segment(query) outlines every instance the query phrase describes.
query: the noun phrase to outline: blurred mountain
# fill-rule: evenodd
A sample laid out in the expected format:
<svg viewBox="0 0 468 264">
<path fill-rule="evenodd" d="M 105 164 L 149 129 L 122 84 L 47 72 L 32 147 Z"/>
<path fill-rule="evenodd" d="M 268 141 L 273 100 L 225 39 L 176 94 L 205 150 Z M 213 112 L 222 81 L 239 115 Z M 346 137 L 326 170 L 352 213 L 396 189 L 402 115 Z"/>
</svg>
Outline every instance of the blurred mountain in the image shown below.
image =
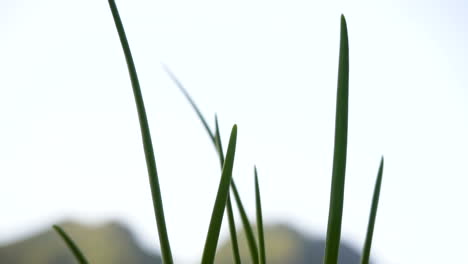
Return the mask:
<svg viewBox="0 0 468 264">
<path fill-rule="evenodd" d="M 116 222 L 109 222 L 95 226 L 68 221 L 59 224 L 74 240 L 91 263 L 108 264 L 162 264 L 160 256 L 141 248 L 132 234 L 124 225 Z M 325 243 L 324 239 L 307 235 L 287 225 L 266 225 L 265 230 L 265 240 L 268 264 L 321 264 L 323 259 Z M 51 228 L 25 239 L 5 246 L 0 246 L 0 263 L 15 264 L 77 264 L 65 243 Z M 339 264 L 359 264 L 360 254 L 343 242 L 340 248 Z M 216 264 L 229 264 L 233 263 L 231 244 L 227 241 L 219 245 L 215 260 Z M 243 264 L 251 263 L 244 233 L 239 231 L 238 237 Z"/>
<path fill-rule="evenodd" d="M 128 229 L 121 224 L 114 222 L 110 222 L 97 226 L 90 226 L 68 221 L 59 224 L 73 239 L 77 244 L 91 263 L 110 264 L 126 264 L 130 263 L 139 264 L 157 264 L 161 263 L 160 257 L 144 250 L 138 245 L 135 239 Z M 17 264 L 77 264 L 73 256 L 60 237 L 51 228 L 24 240 L 0 247 L 0 263 Z"/>
<path fill-rule="evenodd" d="M 324 255 L 325 240 L 321 238 L 317 238 L 306 235 L 294 229 L 288 225 L 279 224 L 281 225 L 274 225 L 266 226 L 264 231 L 265 235 L 266 259 L 268 264 L 322 264 Z M 340 247 L 339 260 L 339 264 L 356 264 L 360 263 L 360 253 L 355 250 L 345 243 L 342 242 Z M 219 247 L 216 257 L 215 263 L 220 264 L 229 264 L 234 263 L 233 260 L 231 242 L 226 242 Z M 251 263 L 250 257 L 244 232 L 238 232 L 239 249 L 241 254 L 242 263 Z"/>
</svg>

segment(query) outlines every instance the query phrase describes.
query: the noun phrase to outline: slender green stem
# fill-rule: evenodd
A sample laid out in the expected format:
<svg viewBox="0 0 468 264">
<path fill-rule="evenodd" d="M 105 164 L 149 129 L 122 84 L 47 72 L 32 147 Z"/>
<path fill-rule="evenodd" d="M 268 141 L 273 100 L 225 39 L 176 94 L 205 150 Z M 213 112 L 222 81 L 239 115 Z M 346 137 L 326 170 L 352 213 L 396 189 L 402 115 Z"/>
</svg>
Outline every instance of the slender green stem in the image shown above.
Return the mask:
<svg viewBox="0 0 468 264">
<path fill-rule="evenodd" d="M 381 185 L 384 165 L 384 158 L 382 157 L 379 168 L 377 178 L 375 184 L 372 202 L 367 231 L 363 252 L 361 260 L 361 264 L 367 264 L 369 263 L 371 247 L 372 243 L 373 234 L 376 218 L 378 205 L 379 201 Z"/>
<path fill-rule="evenodd" d="M 231 244 L 233 253 L 233 259 L 235 264 L 239 264 L 241 263 L 241 259 L 238 244 L 237 234 L 236 232 L 235 221 L 234 219 L 232 206 L 230 194 L 228 194 L 227 204 L 226 205 L 228 213 L 227 212 L 231 240 Z"/>
<path fill-rule="evenodd" d="M 163 263 L 168 264 L 172 264 L 173 260 L 166 227 L 162 200 L 153 148 L 150 132 L 143 99 L 135 67 L 130 49 L 118 10 L 114 0 L 109 0 L 110 7 L 118 33 L 124 53 L 127 64 L 132 86 L 139 119 L 140 127 L 147 167 L 152 195 L 153 202 L 158 231 Z"/>
<path fill-rule="evenodd" d="M 222 171 L 221 178 L 215 203 L 213 210 L 209 228 L 201 262 L 203 264 L 210 264 L 214 263 L 214 260 L 221 226 L 225 208 L 229 193 L 229 188 L 232 177 L 232 172 L 235 154 L 237 135 L 237 126 L 234 124 L 231 134 L 227 151 L 226 158 Z"/>
<path fill-rule="evenodd" d="M 346 22 L 345 18 L 342 14 L 341 19 L 341 33 L 338 80 L 337 102 L 336 109 L 335 132 L 334 153 L 332 179 L 329 212 L 326 243 L 324 262 L 326 264 L 336 264 L 338 260 L 338 256 L 340 243 L 341 229 L 343 206 L 347 149 L 348 112 L 348 92 L 349 70 L 348 37 Z"/>
<path fill-rule="evenodd" d="M 203 125 L 213 143 L 215 144 L 215 137 L 208 124 L 206 120 L 203 116 L 201 112 L 194 101 L 189 94 L 182 84 L 178 79 L 167 66 L 163 64 L 163 68 L 172 80 L 180 90 L 189 102 L 193 109 L 196 113 Z"/>
<path fill-rule="evenodd" d="M 254 235 L 253 230 L 251 226 L 245 210 L 242 206 L 238 206 L 238 208 L 242 223 L 243 223 L 244 229 L 246 235 L 247 243 L 252 261 L 252 263 L 257 264 L 259 263 L 258 251 L 257 246 Z M 231 189 L 234 195 L 234 197 L 238 205 L 241 204 L 240 197 L 240 196 L 233 182 L 231 184 Z"/>
<path fill-rule="evenodd" d="M 266 262 L 266 254 L 264 236 L 264 230 L 262 212 L 261 199 L 259 186 L 258 179 L 257 169 L 258 168 L 254 167 L 255 182 L 256 204 L 257 227 L 258 231 L 258 235 L 259 257 L 259 263 L 261 264 L 265 264 Z"/>
<path fill-rule="evenodd" d="M 60 226 L 56 225 L 53 226 L 54 229 L 59 235 L 73 254 L 78 263 L 83 264 L 87 264 L 89 263 L 79 248 L 76 244 L 71 238 Z"/>
</svg>

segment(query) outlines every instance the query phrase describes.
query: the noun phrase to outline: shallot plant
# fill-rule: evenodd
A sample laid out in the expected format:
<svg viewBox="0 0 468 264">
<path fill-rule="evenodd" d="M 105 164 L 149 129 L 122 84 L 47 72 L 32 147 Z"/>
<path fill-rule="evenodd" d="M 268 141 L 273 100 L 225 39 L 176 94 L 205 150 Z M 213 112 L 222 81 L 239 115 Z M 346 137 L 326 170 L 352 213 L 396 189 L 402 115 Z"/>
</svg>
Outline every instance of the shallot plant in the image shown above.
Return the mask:
<svg viewBox="0 0 468 264">
<path fill-rule="evenodd" d="M 211 128 L 194 101 L 178 79 L 168 68 L 163 66 L 167 73 L 181 91 L 193 108 L 209 136 L 218 155 L 221 169 L 221 175 L 218 190 L 214 203 L 211 218 L 201 259 L 201 264 L 210 264 L 214 263 L 215 256 L 224 214 L 226 212 L 228 220 L 234 263 L 240 264 L 241 260 L 236 232 L 235 220 L 233 214 L 233 203 L 236 205 L 247 241 L 251 262 L 255 264 L 263 264 L 267 263 L 263 225 L 262 208 L 257 169 L 254 167 L 256 216 L 256 231 L 251 224 L 232 175 L 236 151 L 237 131 L 237 125 L 233 125 L 228 144 L 226 154 L 224 154 L 218 123 L 218 119 L 215 115 L 215 128 Z M 336 264 L 338 260 L 341 232 L 347 154 L 348 122 L 348 104 L 349 56 L 347 22 L 342 14 L 341 24 L 335 127 L 333 165 L 324 264 Z M 118 10 L 114 0 L 109 0 L 109 4 L 126 61 L 133 91 L 140 127 L 143 146 L 146 161 L 159 240 L 161 256 L 164 264 L 170 264 L 174 263 L 168 234 L 155 158 L 147 116 L 135 65 L 132 56 L 130 48 Z M 370 253 L 382 179 L 384 161 L 382 156 L 375 184 L 366 237 L 361 260 L 362 264 L 369 263 Z M 54 228 L 72 252 L 77 262 L 82 264 L 89 263 L 85 256 L 69 235 L 59 225 Z"/>
</svg>

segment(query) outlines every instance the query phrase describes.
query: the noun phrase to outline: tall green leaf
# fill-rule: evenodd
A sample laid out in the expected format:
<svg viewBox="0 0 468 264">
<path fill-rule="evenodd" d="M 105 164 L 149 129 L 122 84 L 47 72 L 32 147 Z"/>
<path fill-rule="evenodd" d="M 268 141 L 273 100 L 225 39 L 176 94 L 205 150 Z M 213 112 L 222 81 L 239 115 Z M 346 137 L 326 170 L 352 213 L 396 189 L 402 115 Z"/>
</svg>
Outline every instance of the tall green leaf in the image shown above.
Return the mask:
<svg viewBox="0 0 468 264">
<path fill-rule="evenodd" d="M 71 238 L 60 226 L 56 225 L 53 226 L 54 229 L 59 235 L 73 254 L 78 263 L 83 264 L 88 264 L 87 260 L 81 251 L 76 244 Z"/>
<path fill-rule="evenodd" d="M 147 167 L 153 202 L 156 220 L 158 229 L 162 257 L 164 264 L 172 264 L 173 260 L 166 227 L 162 200 L 153 148 L 150 132 L 143 99 L 135 67 L 130 49 L 118 10 L 114 0 L 109 0 L 110 7 L 124 53 L 127 64 L 133 90 L 136 105 L 138 114 L 143 144 Z"/>
<path fill-rule="evenodd" d="M 215 145 L 215 137 L 208 124 L 206 120 L 203 116 L 201 112 L 194 101 L 189 94 L 182 84 L 178 79 L 167 66 L 163 64 L 163 68 L 172 80 L 180 90 L 189 102 L 193 109 L 196 113 L 202 123 L 210 138 L 213 142 Z"/>
<path fill-rule="evenodd" d="M 252 262 L 252 263 L 257 264 L 259 263 L 258 250 L 257 245 L 255 239 L 253 230 L 251 226 L 245 210 L 244 207 L 239 206 L 240 203 L 241 205 L 240 196 L 236 188 L 232 188 L 232 191 L 234 195 L 234 197 L 238 206 L 239 214 L 244 227 L 244 229 L 246 236 L 247 243 L 249 250 Z M 234 186 L 232 181 L 232 186 L 234 187 Z"/>
<path fill-rule="evenodd" d="M 231 244 L 233 252 L 233 257 L 234 263 L 239 264 L 241 263 L 240 253 L 239 250 L 236 230 L 231 201 L 230 194 L 228 194 L 227 205 L 226 203 L 227 210 L 228 220 L 231 239 Z M 224 155 L 219 128 L 218 119 L 216 114 L 215 117 L 215 140 L 221 167 L 221 169 L 224 165 Z"/>
<path fill-rule="evenodd" d="M 376 181 L 375 184 L 372 202 L 367 231 L 363 252 L 361 260 L 361 264 L 369 264 L 370 253 L 373 235 L 379 200 L 383 171 L 384 163 L 384 159 L 382 156 L 381 160 Z"/>
<path fill-rule="evenodd" d="M 250 254 L 252 259 L 252 263 L 258 264 L 258 251 L 254 235 L 253 234 L 253 230 L 248 219 L 245 209 L 242 202 L 236 185 L 233 178 L 231 182 L 231 187 L 239 212 L 246 236 L 248 244 Z M 182 92 L 186 98 L 190 103 L 192 107 L 197 114 L 198 117 L 203 124 L 207 132 L 210 137 L 215 148 L 219 152 L 216 141 L 215 137 L 211 130 L 207 124 L 206 120 L 183 85 L 176 77 L 168 68 L 164 66 L 164 68 L 170 77 L 176 85 Z M 223 155 L 222 153 L 219 155 Z"/>
<path fill-rule="evenodd" d="M 227 203 L 226 205 L 228 213 L 227 212 L 231 240 L 231 244 L 233 252 L 233 259 L 235 264 L 239 264 L 241 263 L 241 259 L 238 244 L 237 236 L 234 217 L 233 214 L 232 204 L 231 201 L 230 194 L 228 194 Z"/>
<path fill-rule="evenodd" d="M 349 71 L 349 55 L 347 27 L 345 18 L 342 14 L 341 19 L 341 33 L 339 61 L 337 98 L 335 128 L 334 153 L 332 179 L 329 212 L 326 243 L 324 262 L 326 264 L 336 264 L 338 260 L 340 242 L 344 192 L 347 148 L 348 112 L 348 93 Z"/>
<path fill-rule="evenodd" d="M 204 264 L 210 264 L 214 263 L 214 260 L 221 226 L 225 208 L 228 197 L 229 192 L 229 188 L 232 177 L 232 173 L 235 154 L 237 135 L 237 127 L 235 124 L 232 129 L 227 151 L 226 158 L 222 171 L 221 178 L 215 203 L 213 210 L 208 232 L 206 240 L 201 263 Z"/>
<path fill-rule="evenodd" d="M 257 227 L 258 231 L 258 235 L 259 257 L 259 263 L 261 264 L 265 264 L 266 262 L 266 254 L 264 236 L 264 230 L 262 212 L 261 199 L 259 186 L 258 179 L 257 169 L 258 168 L 254 167 L 255 183 L 256 205 Z"/>
</svg>

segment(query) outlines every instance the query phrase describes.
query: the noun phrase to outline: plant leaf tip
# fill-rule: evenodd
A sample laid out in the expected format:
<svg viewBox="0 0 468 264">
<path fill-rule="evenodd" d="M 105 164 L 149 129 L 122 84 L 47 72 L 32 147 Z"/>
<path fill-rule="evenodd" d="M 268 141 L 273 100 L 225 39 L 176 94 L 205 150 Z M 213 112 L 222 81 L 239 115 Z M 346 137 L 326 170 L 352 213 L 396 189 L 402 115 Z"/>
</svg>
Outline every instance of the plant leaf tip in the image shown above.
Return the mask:
<svg viewBox="0 0 468 264">
<path fill-rule="evenodd" d="M 172 75 L 172 71 L 170 69 L 168 65 L 163 62 L 160 63 L 164 71 L 169 74 Z"/>
<path fill-rule="evenodd" d="M 379 170 L 383 170 L 384 164 L 384 157 L 382 154 L 379 167 Z"/>
<path fill-rule="evenodd" d="M 343 13 L 341 16 L 341 27 L 342 33 L 346 34 L 347 36 L 348 32 L 346 19 Z"/>
<path fill-rule="evenodd" d="M 345 16 L 342 14 L 341 17 L 341 25 L 343 29 L 347 31 L 347 24 Z"/>
</svg>

